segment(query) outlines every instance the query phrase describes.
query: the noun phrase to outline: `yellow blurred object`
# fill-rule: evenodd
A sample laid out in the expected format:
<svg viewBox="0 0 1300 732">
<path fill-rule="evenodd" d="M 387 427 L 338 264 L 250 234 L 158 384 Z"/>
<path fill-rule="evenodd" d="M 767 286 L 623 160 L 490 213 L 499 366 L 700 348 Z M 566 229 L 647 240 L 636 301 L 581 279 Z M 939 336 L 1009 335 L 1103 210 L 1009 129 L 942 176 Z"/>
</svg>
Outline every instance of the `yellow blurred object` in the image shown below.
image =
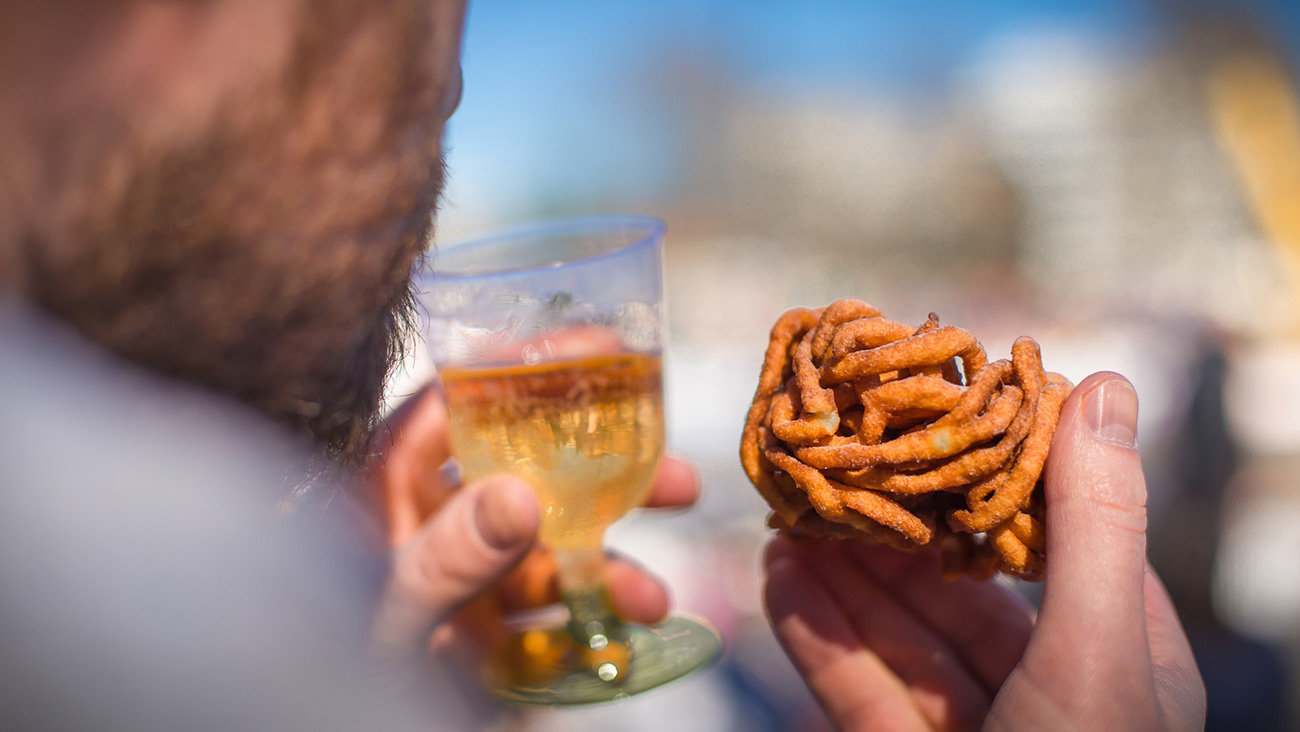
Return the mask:
<svg viewBox="0 0 1300 732">
<path fill-rule="evenodd" d="M 1211 116 L 1221 142 L 1242 181 L 1245 192 L 1262 232 L 1275 247 L 1289 285 L 1291 313 L 1288 321 L 1292 338 L 1300 337 L 1300 106 L 1295 87 L 1286 70 L 1276 58 L 1257 52 L 1248 52 L 1225 60 L 1213 68 L 1208 79 L 1207 90 Z"/>
<path fill-rule="evenodd" d="M 600 679 L 607 682 L 620 682 L 626 678 L 632 652 L 626 643 L 613 639 L 605 639 L 598 643 L 594 643 L 589 647 L 582 649 L 583 664 L 593 672 Z"/>
<path fill-rule="evenodd" d="M 539 686 L 554 680 L 559 674 L 565 658 L 575 652 L 575 644 L 563 629 L 533 629 L 506 638 L 498 646 L 485 672 L 491 685 L 499 686 L 506 685 Z"/>
<path fill-rule="evenodd" d="M 484 671 L 486 679 L 496 686 L 504 685 L 529 687 L 545 685 L 577 666 L 586 669 L 603 681 L 617 683 L 625 679 L 632 651 L 626 642 L 600 636 L 601 642 L 585 647 L 576 642 L 566 626 L 560 627 L 532 629 L 508 636 L 499 643 Z"/>
</svg>

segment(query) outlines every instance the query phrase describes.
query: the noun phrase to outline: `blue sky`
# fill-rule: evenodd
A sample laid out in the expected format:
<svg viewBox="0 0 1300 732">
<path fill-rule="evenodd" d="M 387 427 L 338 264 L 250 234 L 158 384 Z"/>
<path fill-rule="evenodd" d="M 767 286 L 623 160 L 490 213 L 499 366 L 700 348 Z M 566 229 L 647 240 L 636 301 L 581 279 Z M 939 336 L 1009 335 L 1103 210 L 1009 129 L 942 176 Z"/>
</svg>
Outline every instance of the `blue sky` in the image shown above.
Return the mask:
<svg viewBox="0 0 1300 732">
<path fill-rule="evenodd" d="M 571 197 L 635 198 L 671 182 L 673 170 L 664 151 L 675 143 L 673 126 L 646 91 L 645 81 L 652 71 L 687 49 L 706 56 L 735 80 L 777 89 L 842 91 L 847 94 L 909 94 L 941 87 L 991 39 L 1035 28 L 1060 27 L 1107 40 L 1119 49 L 1157 39 L 1166 25 L 1156 3 L 1115 0 L 992 1 L 922 0 L 776 2 L 772 0 L 609 0 L 605 2 L 484 0 L 470 3 L 463 57 L 466 93 L 448 131 L 450 177 L 448 218 L 518 217 Z M 1251 3 L 1287 38 L 1300 38 L 1290 0 L 1259 0 Z M 1166 0 L 1169 5 L 1187 7 L 1189 0 Z"/>
</svg>

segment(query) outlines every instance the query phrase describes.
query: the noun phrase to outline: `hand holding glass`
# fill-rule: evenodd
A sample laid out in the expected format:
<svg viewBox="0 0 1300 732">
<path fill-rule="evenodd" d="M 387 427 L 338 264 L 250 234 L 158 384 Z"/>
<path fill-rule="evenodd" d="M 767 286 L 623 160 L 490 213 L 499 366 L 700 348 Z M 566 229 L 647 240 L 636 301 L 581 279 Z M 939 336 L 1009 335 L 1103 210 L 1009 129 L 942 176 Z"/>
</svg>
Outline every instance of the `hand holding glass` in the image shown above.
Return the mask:
<svg viewBox="0 0 1300 732">
<path fill-rule="evenodd" d="M 645 500 L 663 447 L 661 260 L 662 222 L 639 217 L 600 217 L 557 222 L 438 250 L 418 285 L 427 317 L 426 339 L 439 372 L 450 411 L 453 448 L 467 481 L 495 472 L 511 473 L 533 486 L 543 509 L 540 539 L 555 554 L 569 621 L 564 628 L 531 628 L 515 638 L 516 649 L 531 654 L 531 671 L 498 669 L 498 695 L 517 702 L 551 704 L 601 702 L 652 688 L 708 663 L 721 649 L 716 633 L 694 621 L 677 616 L 654 628 L 622 623 L 613 613 L 603 577 L 602 533 L 610 523 Z"/>
</svg>

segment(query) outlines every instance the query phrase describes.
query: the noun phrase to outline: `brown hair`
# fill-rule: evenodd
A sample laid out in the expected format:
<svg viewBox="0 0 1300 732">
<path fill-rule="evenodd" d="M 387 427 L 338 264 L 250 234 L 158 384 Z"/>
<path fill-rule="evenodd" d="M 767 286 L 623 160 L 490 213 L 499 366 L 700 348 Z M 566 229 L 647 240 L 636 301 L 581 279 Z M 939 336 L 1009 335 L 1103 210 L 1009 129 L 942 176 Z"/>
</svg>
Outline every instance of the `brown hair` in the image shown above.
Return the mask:
<svg viewBox="0 0 1300 732">
<path fill-rule="evenodd" d="M 409 273 L 430 235 L 432 209 L 441 184 L 440 121 L 430 116 L 441 83 L 428 59 L 427 39 L 446 36 L 414 2 L 313 2 L 304 11 L 287 67 L 231 102 L 211 125 L 178 144 L 142 139 L 118 109 L 50 131 L 40 145 L 52 167 L 85 130 L 105 142 L 90 166 L 74 173 L 86 206 L 57 227 L 25 226 L 5 246 L 18 248 L 0 260 L 0 280 L 110 349 L 152 369 L 230 394 L 312 437 L 345 459 L 359 461 L 366 451 L 386 375 L 399 354 L 412 320 Z"/>
</svg>

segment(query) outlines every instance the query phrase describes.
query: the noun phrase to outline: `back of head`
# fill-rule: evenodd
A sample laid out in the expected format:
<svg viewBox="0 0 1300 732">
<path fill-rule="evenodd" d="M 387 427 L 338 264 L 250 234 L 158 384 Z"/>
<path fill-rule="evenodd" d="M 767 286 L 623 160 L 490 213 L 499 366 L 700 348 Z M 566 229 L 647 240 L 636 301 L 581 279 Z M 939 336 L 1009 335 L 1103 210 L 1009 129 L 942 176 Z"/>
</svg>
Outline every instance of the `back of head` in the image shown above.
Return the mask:
<svg viewBox="0 0 1300 732">
<path fill-rule="evenodd" d="M 383 379 L 398 353 L 410 313 L 409 270 L 427 242 L 441 179 L 441 132 L 459 83 L 457 59 L 463 10 L 459 2 L 255 0 L 122 0 L 95 4 L 20 0 L 0 8 L 0 283 L 108 348 L 148 367 L 234 396 L 350 457 L 360 456 L 379 401 Z"/>
</svg>

